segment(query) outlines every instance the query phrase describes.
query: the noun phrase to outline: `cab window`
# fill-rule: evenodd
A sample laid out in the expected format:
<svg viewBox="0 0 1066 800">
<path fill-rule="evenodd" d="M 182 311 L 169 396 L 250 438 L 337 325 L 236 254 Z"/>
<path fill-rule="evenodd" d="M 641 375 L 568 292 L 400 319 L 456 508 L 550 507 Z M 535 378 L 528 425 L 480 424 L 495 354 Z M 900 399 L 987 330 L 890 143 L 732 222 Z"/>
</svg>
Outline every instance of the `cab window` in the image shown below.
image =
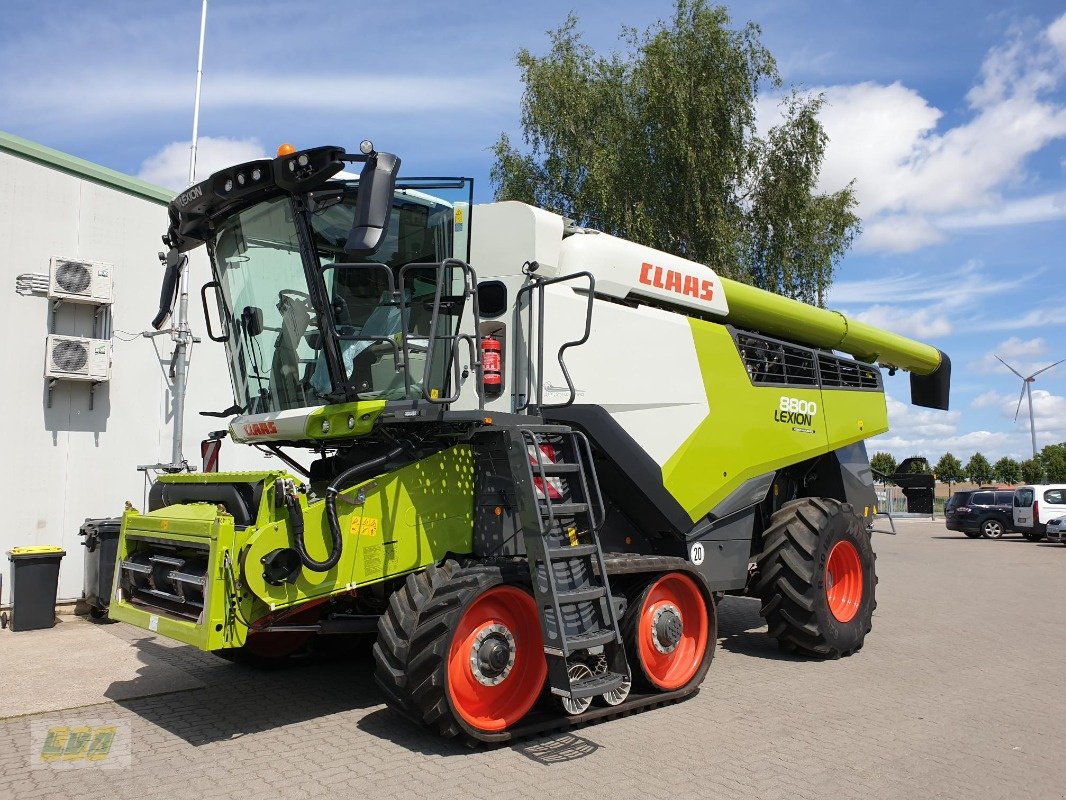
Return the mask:
<svg viewBox="0 0 1066 800">
<path fill-rule="evenodd" d="M 1051 504 L 1058 505 L 1066 503 L 1064 499 L 1064 491 L 1060 489 L 1053 490 L 1048 490 L 1043 493 L 1044 502 Z"/>
</svg>

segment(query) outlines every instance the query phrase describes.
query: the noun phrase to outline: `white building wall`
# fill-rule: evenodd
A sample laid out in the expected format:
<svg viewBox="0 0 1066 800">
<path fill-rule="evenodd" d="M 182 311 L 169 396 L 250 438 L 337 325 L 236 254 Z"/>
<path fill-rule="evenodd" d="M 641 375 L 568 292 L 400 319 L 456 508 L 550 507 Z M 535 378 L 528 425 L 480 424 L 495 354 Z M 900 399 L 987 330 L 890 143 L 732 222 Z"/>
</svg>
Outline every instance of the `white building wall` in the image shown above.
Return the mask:
<svg viewBox="0 0 1066 800">
<path fill-rule="evenodd" d="M 0 388 L 0 413 L 7 452 L 0 462 L 0 483 L 5 501 L 0 537 L 4 582 L 2 603 L 9 603 L 9 563 L 5 552 L 15 546 L 56 543 L 66 550 L 60 574 L 60 599 L 74 599 L 81 595 L 84 550 L 77 532 L 86 517 L 120 516 L 126 500 L 141 508 L 145 497 L 145 476 L 136 466 L 171 461 L 172 418 L 169 367 L 173 346 L 168 336 L 149 339 L 134 335 L 148 329 L 157 309 L 162 271 L 157 256 L 167 223 L 166 206 L 6 152 L 0 152 Z M 88 383 L 57 383 L 48 408 L 47 381 L 43 377 L 51 301 L 42 296 L 21 296 L 14 291 L 16 274 L 47 273 L 52 256 L 108 262 L 114 265 L 115 299 L 113 311 L 115 333 L 111 381 L 97 386 L 90 411 Z M 193 333 L 204 341 L 192 349 L 185 420 L 184 455 L 191 465 L 200 466 L 199 443 L 210 430 L 225 428 L 225 420 L 199 417 L 198 410 L 223 410 L 233 403 L 223 347 L 206 338 L 198 287 L 210 277 L 203 249 L 192 256 L 190 314 Z M 62 304 L 57 311 L 54 333 L 92 336 L 92 307 Z M 279 465 L 253 449 L 227 442 L 222 447 L 221 469 L 250 469 Z"/>
</svg>

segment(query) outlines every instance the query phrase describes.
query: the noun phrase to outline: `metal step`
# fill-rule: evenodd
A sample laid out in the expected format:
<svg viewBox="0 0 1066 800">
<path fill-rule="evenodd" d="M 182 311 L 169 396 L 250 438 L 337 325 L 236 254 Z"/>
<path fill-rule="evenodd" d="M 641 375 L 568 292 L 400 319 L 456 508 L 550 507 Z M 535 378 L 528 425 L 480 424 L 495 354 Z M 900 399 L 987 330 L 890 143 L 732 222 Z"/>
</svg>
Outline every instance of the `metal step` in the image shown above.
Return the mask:
<svg viewBox="0 0 1066 800">
<path fill-rule="evenodd" d="M 581 557 L 596 554 L 598 549 L 596 544 L 582 544 L 584 545 L 553 547 L 547 547 L 546 551 L 549 558 L 554 561 L 562 559 Z"/>
<path fill-rule="evenodd" d="M 549 463 L 545 461 L 543 468 L 545 475 L 550 476 L 569 474 L 575 474 L 579 472 L 579 465 L 571 463 Z"/>
<path fill-rule="evenodd" d="M 557 597 L 560 605 L 569 604 L 574 604 L 594 600 L 606 596 L 607 591 L 604 586 L 557 592 Z"/>
<path fill-rule="evenodd" d="M 566 637 L 565 641 L 571 652 L 587 649 L 611 643 L 616 641 L 617 635 L 613 630 L 602 629 L 584 633 L 576 636 L 570 636 Z"/>
<path fill-rule="evenodd" d="M 570 696 L 574 699 L 578 699 L 597 696 L 615 690 L 627 680 L 627 676 L 612 672 L 606 672 L 580 681 L 571 683 L 570 690 Z"/>
<path fill-rule="evenodd" d="M 556 517 L 563 516 L 570 516 L 588 512 L 588 504 L 584 503 L 549 503 L 545 501 L 538 501 L 542 516 L 547 516 L 549 506 Z"/>
</svg>

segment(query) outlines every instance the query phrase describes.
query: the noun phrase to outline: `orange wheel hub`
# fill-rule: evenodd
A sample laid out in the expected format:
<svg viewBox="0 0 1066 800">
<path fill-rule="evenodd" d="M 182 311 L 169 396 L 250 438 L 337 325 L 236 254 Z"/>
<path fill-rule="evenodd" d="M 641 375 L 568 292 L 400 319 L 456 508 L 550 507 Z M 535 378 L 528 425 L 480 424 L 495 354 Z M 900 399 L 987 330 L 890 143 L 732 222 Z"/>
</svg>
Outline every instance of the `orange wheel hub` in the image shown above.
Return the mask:
<svg viewBox="0 0 1066 800">
<path fill-rule="evenodd" d="M 830 552 L 826 568 L 825 587 L 828 604 L 831 613 L 839 622 L 846 623 L 853 619 L 857 613 L 863 597 L 863 573 L 861 561 L 857 549 L 850 541 L 842 540 L 835 544 Z"/>
<path fill-rule="evenodd" d="M 707 607 L 701 591 L 693 579 L 685 574 L 674 572 L 659 578 L 648 591 L 641 611 L 637 636 L 638 651 L 647 677 L 659 690 L 670 691 L 682 687 L 692 679 L 702 663 L 708 646 L 709 630 Z"/>
<path fill-rule="evenodd" d="M 464 612 L 456 629 L 449 652 L 447 670 L 448 694 L 455 712 L 469 725 L 483 731 L 503 730 L 518 722 L 530 709 L 540 695 L 547 673 L 540 627 L 534 600 L 530 595 L 514 586 L 501 585 L 491 588 L 479 596 Z"/>
</svg>

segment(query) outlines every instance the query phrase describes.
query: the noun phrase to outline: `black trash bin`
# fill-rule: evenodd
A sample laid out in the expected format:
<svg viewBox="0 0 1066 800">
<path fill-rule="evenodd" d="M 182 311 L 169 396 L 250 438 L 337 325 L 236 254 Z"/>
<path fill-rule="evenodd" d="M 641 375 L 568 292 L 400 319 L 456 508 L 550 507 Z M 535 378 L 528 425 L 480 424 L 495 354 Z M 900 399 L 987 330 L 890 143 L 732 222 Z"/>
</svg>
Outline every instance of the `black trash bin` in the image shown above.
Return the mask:
<svg viewBox="0 0 1066 800">
<path fill-rule="evenodd" d="M 111 592 L 117 556 L 118 541 L 122 518 L 90 518 L 85 520 L 79 532 L 85 546 L 83 598 L 90 607 L 90 615 L 95 619 L 106 618 Z"/>
<path fill-rule="evenodd" d="M 11 629 L 16 632 L 50 628 L 54 626 L 60 564 L 65 552 L 61 547 L 44 545 L 14 548 L 7 553 L 11 564 L 11 594 L 12 610 Z"/>
</svg>

